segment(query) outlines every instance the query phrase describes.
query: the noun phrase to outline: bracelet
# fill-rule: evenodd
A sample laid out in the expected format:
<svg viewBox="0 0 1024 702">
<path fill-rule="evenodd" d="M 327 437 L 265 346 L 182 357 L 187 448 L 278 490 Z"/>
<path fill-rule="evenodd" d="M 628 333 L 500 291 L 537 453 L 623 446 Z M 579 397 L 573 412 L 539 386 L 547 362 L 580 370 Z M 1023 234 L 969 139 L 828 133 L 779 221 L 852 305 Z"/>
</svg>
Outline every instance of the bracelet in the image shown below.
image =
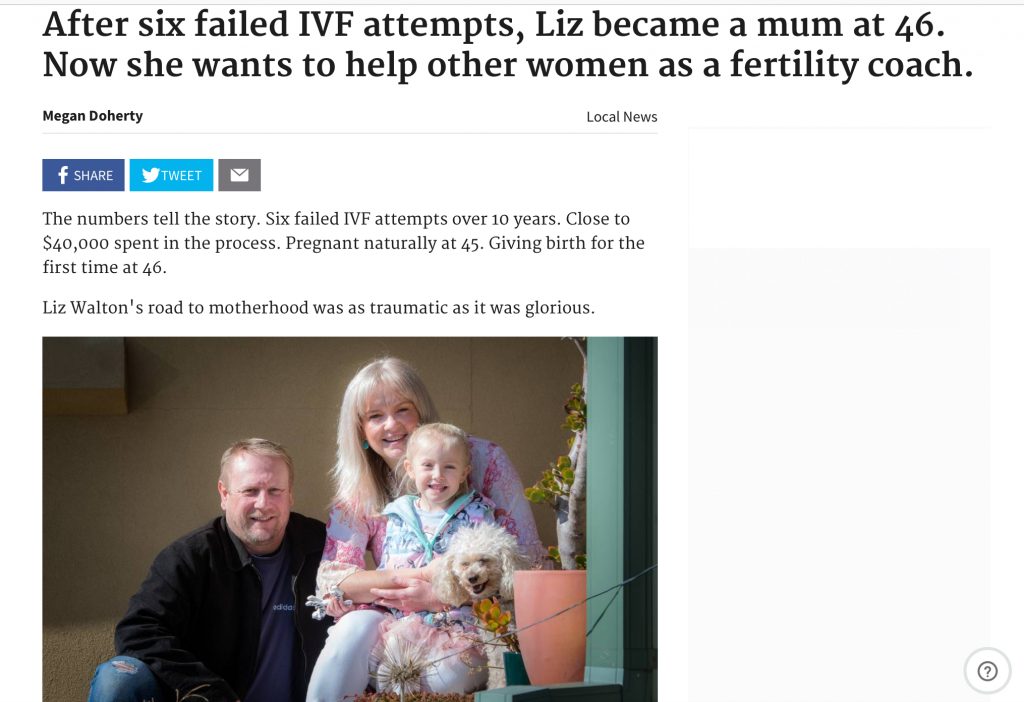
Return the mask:
<svg viewBox="0 0 1024 702">
<path fill-rule="evenodd" d="M 329 594 L 337 599 L 344 606 L 348 607 L 354 604 L 351 599 L 346 599 L 343 591 L 341 588 L 342 584 L 352 575 L 359 570 L 353 570 L 348 573 L 336 584 L 330 590 Z"/>
<path fill-rule="evenodd" d="M 329 593 L 329 595 L 340 602 L 343 606 L 350 607 L 355 603 L 350 599 L 345 599 L 344 593 L 337 584 L 335 587 L 333 587 Z"/>
<path fill-rule="evenodd" d="M 326 594 L 325 598 L 319 598 L 314 595 L 308 596 L 305 605 L 315 608 L 311 615 L 313 619 L 319 621 L 325 618 L 328 604 L 328 597 L 337 599 L 344 607 L 350 607 L 354 604 L 352 600 L 348 600 L 344 599 L 344 592 L 336 585 Z"/>
<path fill-rule="evenodd" d="M 313 595 L 308 596 L 305 605 L 314 608 L 314 610 L 311 615 L 313 619 L 319 621 L 325 618 L 328 603 L 327 598 L 333 598 L 340 602 L 343 607 L 351 607 L 355 603 L 350 599 L 345 599 L 341 586 L 344 581 L 357 570 L 354 569 L 348 573 L 326 593 L 324 598 L 320 598 Z"/>
</svg>

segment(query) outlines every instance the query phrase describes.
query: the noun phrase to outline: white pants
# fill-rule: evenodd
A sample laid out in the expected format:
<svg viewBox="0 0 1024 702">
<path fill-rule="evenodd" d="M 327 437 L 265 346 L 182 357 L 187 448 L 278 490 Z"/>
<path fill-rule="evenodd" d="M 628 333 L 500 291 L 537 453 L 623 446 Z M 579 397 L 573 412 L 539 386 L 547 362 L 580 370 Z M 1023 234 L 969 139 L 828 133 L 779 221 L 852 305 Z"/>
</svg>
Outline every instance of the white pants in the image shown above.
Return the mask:
<svg viewBox="0 0 1024 702">
<path fill-rule="evenodd" d="M 339 702 L 346 698 L 351 698 L 365 691 L 370 677 L 369 657 L 380 638 L 379 625 L 391 615 L 375 610 L 358 610 L 347 613 L 329 628 L 326 643 L 316 662 L 308 689 L 306 702 Z"/>
<path fill-rule="evenodd" d="M 315 665 L 308 690 L 306 702 L 339 702 L 350 699 L 363 692 L 371 681 L 370 655 L 380 639 L 380 625 L 391 615 L 375 610 L 358 610 L 346 614 L 329 629 L 326 643 Z M 481 689 L 487 682 L 488 672 L 486 667 L 469 667 L 456 655 L 428 667 L 421 681 L 426 691 L 441 693 L 463 693 Z"/>
</svg>

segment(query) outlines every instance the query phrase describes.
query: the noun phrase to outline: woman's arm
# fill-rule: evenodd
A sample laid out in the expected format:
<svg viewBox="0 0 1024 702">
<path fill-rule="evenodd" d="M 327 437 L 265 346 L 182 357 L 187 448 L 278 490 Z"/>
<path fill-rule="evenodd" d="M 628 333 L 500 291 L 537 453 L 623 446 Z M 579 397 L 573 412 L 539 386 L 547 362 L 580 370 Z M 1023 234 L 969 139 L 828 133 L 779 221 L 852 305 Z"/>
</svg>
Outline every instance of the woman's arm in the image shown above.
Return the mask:
<svg viewBox="0 0 1024 702">
<path fill-rule="evenodd" d="M 409 582 L 414 581 L 424 582 L 429 586 L 433 570 L 430 565 L 420 568 L 414 568 L 371 570 L 360 570 L 354 571 L 343 579 L 339 587 L 343 592 L 345 598 L 357 603 L 368 603 L 377 601 L 381 596 L 373 593 L 377 591 L 390 593 L 394 589 L 399 589 L 407 587 Z"/>
<path fill-rule="evenodd" d="M 434 593 L 431 580 L 434 565 L 440 563 L 440 559 L 435 559 L 431 564 L 422 568 L 376 571 L 377 574 L 388 575 L 387 583 L 371 587 L 370 592 L 377 604 L 406 612 L 426 611 L 439 612 L 447 609 L 448 605 L 440 600 Z"/>
<path fill-rule="evenodd" d="M 365 570 L 365 554 L 369 548 L 378 560 L 381 556 L 385 523 L 384 519 L 350 519 L 348 510 L 339 503 L 332 508 L 328 516 L 325 550 L 318 570 L 316 595 L 328 601 L 327 613 L 336 619 L 351 609 L 328 594 L 337 586 L 344 594 L 344 599 L 356 603 L 375 602 L 384 606 L 407 611 L 441 611 L 446 606 L 434 595 L 430 581 L 432 572 L 429 567 L 421 568 Z"/>
<path fill-rule="evenodd" d="M 497 520 L 511 533 L 515 535 L 527 558 L 536 566 L 544 564 L 548 551 L 540 541 L 531 506 L 524 494 L 523 484 L 515 467 L 505 451 L 496 444 L 477 437 L 471 437 L 474 487 L 493 502 L 498 509 Z"/>
<path fill-rule="evenodd" d="M 373 525 L 370 521 L 361 519 L 352 519 L 342 504 L 338 503 L 331 508 L 328 517 L 324 550 L 317 573 L 316 596 L 323 598 L 334 587 L 354 572 L 365 568 L 365 554 L 373 532 Z"/>
</svg>

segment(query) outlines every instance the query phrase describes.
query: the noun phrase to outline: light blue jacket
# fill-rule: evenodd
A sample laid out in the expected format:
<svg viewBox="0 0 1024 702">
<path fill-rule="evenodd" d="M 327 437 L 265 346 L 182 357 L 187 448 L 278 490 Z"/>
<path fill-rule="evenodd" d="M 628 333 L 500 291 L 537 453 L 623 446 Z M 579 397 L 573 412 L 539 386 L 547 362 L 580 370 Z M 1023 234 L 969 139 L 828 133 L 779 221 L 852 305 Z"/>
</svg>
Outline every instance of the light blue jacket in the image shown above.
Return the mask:
<svg viewBox="0 0 1024 702">
<path fill-rule="evenodd" d="M 495 504 L 481 494 L 472 490 L 453 501 L 446 510 L 445 516 L 432 539 L 427 537 L 424 533 L 415 508 L 416 495 L 406 495 L 395 500 L 385 506 L 383 513 L 387 518 L 385 541 L 379 569 L 390 568 L 414 568 L 426 565 L 437 555 L 443 554 L 447 549 L 454 532 L 463 527 L 481 523 L 495 523 Z"/>
<path fill-rule="evenodd" d="M 473 490 L 453 500 L 432 539 L 427 537 L 424 533 L 415 508 L 416 495 L 407 495 L 394 500 L 384 508 L 383 513 L 387 518 L 386 532 L 380 568 L 415 568 L 428 564 L 435 555 L 441 555 L 447 550 L 453 534 L 461 528 L 480 523 L 494 523 L 496 506 L 487 498 Z M 443 613 L 423 611 L 415 613 L 426 623 L 432 625 L 450 624 L 461 621 L 475 621 L 471 606 L 466 605 Z M 391 610 L 396 617 L 400 618 L 406 615 L 398 610 Z"/>
</svg>

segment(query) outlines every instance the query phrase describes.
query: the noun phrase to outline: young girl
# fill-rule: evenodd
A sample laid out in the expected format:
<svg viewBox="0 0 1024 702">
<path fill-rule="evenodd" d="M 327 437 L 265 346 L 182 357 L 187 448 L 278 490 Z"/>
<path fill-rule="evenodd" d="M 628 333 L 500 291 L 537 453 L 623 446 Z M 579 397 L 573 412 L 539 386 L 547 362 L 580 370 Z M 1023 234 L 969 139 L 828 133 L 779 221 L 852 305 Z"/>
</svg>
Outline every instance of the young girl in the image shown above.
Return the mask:
<svg viewBox="0 0 1024 702">
<path fill-rule="evenodd" d="M 396 570 L 406 570 L 428 580 L 432 574 L 431 563 L 446 550 L 454 532 L 463 527 L 483 522 L 495 523 L 495 504 L 467 487 L 470 468 L 470 444 L 464 432 L 450 424 L 423 424 L 410 434 L 403 464 L 404 482 L 416 492 L 392 501 L 382 510 L 387 519 L 382 557 L 377 571 L 354 571 L 338 584 L 341 591 L 365 592 L 369 588 L 387 586 Z M 331 702 L 363 692 L 369 680 L 374 649 L 388 636 L 416 636 L 433 659 L 445 658 L 439 663 L 426 668 L 423 681 L 425 689 L 435 692 L 469 692 L 487 683 L 486 656 L 480 651 L 471 649 L 458 622 L 473 615 L 469 606 L 440 614 L 422 612 L 409 615 L 414 621 L 403 620 L 403 613 L 363 604 L 355 611 L 346 612 L 330 630 L 328 642 L 315 665 L 306 702 Z"/>
</svg>

